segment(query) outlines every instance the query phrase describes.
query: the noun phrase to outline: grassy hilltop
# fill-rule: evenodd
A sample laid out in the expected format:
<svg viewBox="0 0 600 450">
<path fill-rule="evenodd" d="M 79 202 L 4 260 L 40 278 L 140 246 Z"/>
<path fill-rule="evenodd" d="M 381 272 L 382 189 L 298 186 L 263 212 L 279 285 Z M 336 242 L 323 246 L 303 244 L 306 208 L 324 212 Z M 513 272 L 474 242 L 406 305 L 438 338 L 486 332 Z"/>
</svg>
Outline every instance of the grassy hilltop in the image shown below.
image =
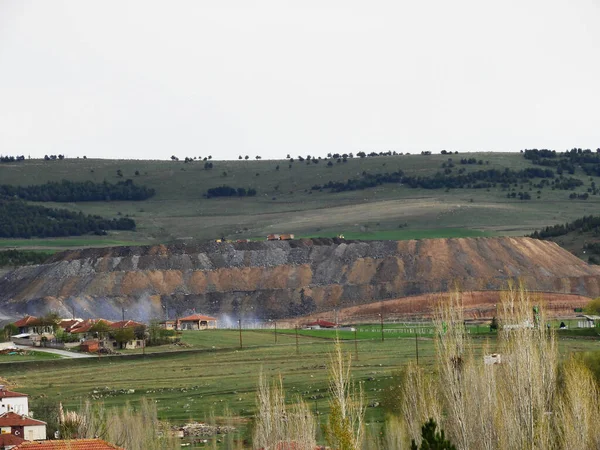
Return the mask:
<svg viewBox="0 0 600 450">
<path fill-rule="evenodd" d="M 545 226 L 567 221 L 598 211 L 600 196 L 592 195 L 586 200 L 569 198 L 570 192 L 585 193 L 593 180 L 600 185 L 600 177 L 590 177 L 578 168 L 572 176 L 582 180 L 584 185 L 572 190 L 553 190 L 545 186 L 538 198 L 537 189 L 525 183 L 513 189 L 531 193 L 531 200 L 507 199 L 507 192 L 499 186 L 486 189 L 433 189 L 413 188 L 396 183 L 360 190 L 332 193 L 330 189 L 310 190 L 314 186 L 372 175 L 401 171 L 410 176 L 434 176 L 451 157 L 455 165 L 454 173 L 463 168 L 467 174 L 479 170 L 540 168 L 518 153 L 471 153 L 454 155 L 406 155 L 353 158 L 343 162 L 321 160 L 317 163 L 282 160 L 258 160 L 212 161 L 212 169 L 205 169 L 205 162 L 75 159 L 53 160 L 28 160 L 0 165 L 0 184 L 27 185 L 64 180 L 116 183 L 128 179 L 157 191 L 155 196 L 143 201 L 124 201 L 57 203 L 52 202 L 36 203 L 48 207 L 64 208 L 110 218 L 128 215 L 137 222 L 137 231 L 111 231 L 108 236 L 86 236 L 58 239 L 0 239 L 0 247 L 23 247 L 42 248 L 168 242 L 180 239 L 247 238 L 262 238 L 269 233 L 293 233 L 297 236 L 332 236 L 342 233 L 347 238 L 395 239 L 492 235 L 523 235 Z M 257 196 L 204 198 L 208 189 L 224 185 L 257 190 Z M 460 158 L 475 158 L 484 164 L 459 165 Z"/>
</svg>

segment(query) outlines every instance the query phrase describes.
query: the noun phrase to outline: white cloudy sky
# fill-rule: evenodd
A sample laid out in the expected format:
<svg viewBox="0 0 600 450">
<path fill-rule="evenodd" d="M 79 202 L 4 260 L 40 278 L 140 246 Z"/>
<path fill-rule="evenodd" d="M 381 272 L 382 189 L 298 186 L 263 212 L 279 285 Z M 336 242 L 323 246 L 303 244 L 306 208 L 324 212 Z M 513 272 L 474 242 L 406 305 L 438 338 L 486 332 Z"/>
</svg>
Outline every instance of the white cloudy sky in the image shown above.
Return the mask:
<svg viewBox="0 0 600 450">
<path fill-rule="evenodd" d="M 55 153 L 112 158 L 167 158 L 171 155 L 196 156 L 212 154 L 214 158 L 236 158 L 239 153 L 274 158 L 292 154 L 396 150 L 517 151 L 522 148 L 600 148 L 600 0 L 485 0 L 299 1 L 84 1 L 0 0 L 0 153 L 39 156 Z"/>
</svg>

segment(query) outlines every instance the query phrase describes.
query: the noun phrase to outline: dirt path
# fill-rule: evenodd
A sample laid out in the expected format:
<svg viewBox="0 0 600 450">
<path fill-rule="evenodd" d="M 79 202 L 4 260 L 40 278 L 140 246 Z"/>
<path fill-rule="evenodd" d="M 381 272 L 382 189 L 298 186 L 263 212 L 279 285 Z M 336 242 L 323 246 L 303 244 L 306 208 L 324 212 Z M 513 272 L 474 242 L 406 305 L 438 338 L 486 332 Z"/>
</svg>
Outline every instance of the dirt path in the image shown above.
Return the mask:
<svg viewBox="0 0 600 450">
<path fill-rule="evenodd" d="M 57 349 L 48 348 L 42 347 L 32 347 L 20 345 L 16 345 L 17 349 L 30 350 L 40 352 L 50 353 L 58 355 L 62 357 L 69 358 L 89 358 L 93 357 L 93 355 L 82 353 L 78 353 Z"/>
</svg>

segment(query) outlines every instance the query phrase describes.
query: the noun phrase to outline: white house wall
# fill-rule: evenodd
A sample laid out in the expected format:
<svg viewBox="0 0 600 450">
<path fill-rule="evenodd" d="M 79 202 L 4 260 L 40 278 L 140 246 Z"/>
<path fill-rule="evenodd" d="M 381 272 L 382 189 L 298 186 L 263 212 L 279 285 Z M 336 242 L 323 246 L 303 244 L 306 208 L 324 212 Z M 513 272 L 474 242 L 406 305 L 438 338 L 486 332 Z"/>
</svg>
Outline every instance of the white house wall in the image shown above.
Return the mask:
<svg viewBox="0 0 600 450">
<path fill-rule="evenodd" d="M 24 435 L 22 438 L 30 441 L 37 440 L 46 440 L 46 425 L 34 425 L 30 426 L 24 426 Z"/>
<path fill-rule="evenodd" d="M 0 396 L 0 415 L 9 412 L 13 412 L 17 414 L 24 415 L 29 415 L 28 402 L 28 397 L 4 397 Z"/>
</svg>

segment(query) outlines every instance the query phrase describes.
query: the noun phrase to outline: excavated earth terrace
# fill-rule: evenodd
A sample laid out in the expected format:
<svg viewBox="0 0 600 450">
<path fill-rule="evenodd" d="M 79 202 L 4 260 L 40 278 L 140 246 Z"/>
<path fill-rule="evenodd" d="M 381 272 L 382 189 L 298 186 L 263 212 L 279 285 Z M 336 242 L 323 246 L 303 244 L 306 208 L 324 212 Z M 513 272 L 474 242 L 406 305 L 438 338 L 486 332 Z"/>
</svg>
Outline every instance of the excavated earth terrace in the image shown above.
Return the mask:
<svg viewBox="0 0 600 450">
<path fill-rule="evenodd" d="M 520 279 L 529 290 L 560 294 L 574 294 L 591 297 L 600 295 L 600 267 L 589 265 L 552 242 L 523 238 L 502 237 L 389 241 L 353 241 L 338 239 L 317 239 L 231 243 L 206 242 L 202 243 L 135 247 L 94 248 L 62 252 L 44 264 L 19 268 L 0 277 L 0 310 L 4 316 L 15 317 L 25 313 L 38 315 L 52 309 L 66 316 L 120 318 L 125 308 L 128 318 L 142 320 L 180 316 L 194 311 L 216 316 L 226 315 L 251 319 L 276 319 L 297 317 L 408 297 L 417 299 L 430 294 L 451 291 L 457 286 L 466 291 L 492 291 L 505 289 L 510 280 Z M 427 303 L 414 300 L 410 306 L 414 310 Z"/>
</svg>

